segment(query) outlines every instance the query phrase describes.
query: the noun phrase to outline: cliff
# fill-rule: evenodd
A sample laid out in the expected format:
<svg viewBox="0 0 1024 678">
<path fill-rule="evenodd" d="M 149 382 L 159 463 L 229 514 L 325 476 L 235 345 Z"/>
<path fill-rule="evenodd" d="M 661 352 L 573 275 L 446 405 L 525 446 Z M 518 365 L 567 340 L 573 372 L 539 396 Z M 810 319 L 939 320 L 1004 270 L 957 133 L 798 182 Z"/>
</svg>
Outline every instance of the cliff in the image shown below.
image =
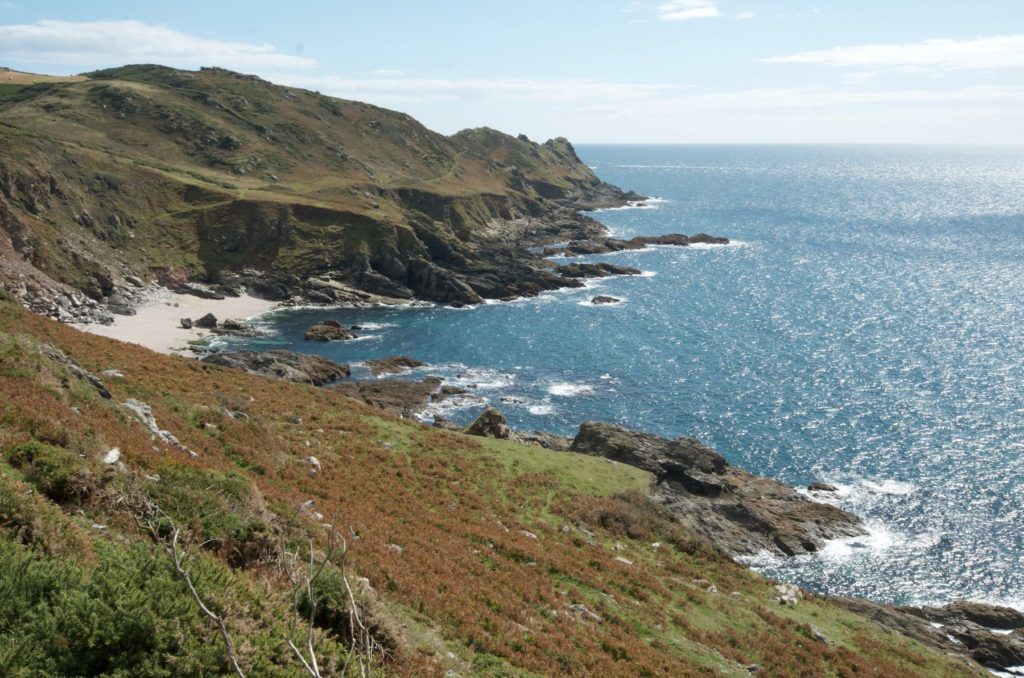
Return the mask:
<svg viewBox="0 0 1024 678">
<path fill-rule="evenodd" d="M 540 144 L 487 129 L 467 130 L 449 137 L 432 132 L 407 115 L 358 102 L 342 100 L 219 69 L 193 72 L 143 64 L 94 72 L 77 81 L 0 84 L 0 246 L 4 283 L 37 309 L 58 317 L 82 316 L 95 303 L 114 298 L 115 306 L 149 280 L 171 285 L 200 281 L 231 295 L 242 286 L 275 300 L 298 295 L 329 303 L 351 288 L 394 297 L 461 303 L 526 294 L 574 283 L 525 247 L 557 239 L 586 238 L 602 233 L 600 224 L 580 214 L 578 209 L 621 204 L 640 197 L 600 182 L 564 138 Z"/>
</svg>

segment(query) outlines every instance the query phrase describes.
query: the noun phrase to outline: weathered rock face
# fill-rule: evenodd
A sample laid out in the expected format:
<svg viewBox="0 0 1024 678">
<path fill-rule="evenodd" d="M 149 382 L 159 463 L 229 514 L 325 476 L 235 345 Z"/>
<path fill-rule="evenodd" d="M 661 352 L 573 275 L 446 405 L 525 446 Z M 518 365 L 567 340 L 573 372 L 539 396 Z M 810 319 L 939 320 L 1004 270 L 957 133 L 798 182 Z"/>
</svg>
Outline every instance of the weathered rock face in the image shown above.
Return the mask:
<svg viewBox="0 0 1024 678">
<path fill-rule="evenodd" d="M 326 320 L 318 324 L 311 326 L 306 332 L 304 336 L 305 340 L 322 342 L 344 340 L 357 338 L 357 335 L 344 327 L 336 321 L 330 320 Z"/>
<path fill-rule="evenodd" d="M 791 487 L 770 479 L 759 477 L 729 466 L 723 457 L 698 441 L 690 438 L 671 440 L 609 424 L 585 422 L 570 447 L 575 451 L 604 457 L 649 471 L 656 477 L 654 496 L 672 510 L 682 523 L 728 553 L 741 556 L 767 551 L 787 555 L 817 551 L 830 539 L 858 536 L 866 533 L 859 518 L 833 506 L 810 501 Z"/>
<path fill-rule="evenodd" d="M 256 374 L 298 383 L 304 383 L 320 386 L 350 375 L 349 365 L 339 364 L 319 356 L 274 350 L 276 351 L 254 352 L 214 353 L 203 358 L 202 362 L 240 369 Z"/>
<path fill-rule="evenodd" d="M 1024 614 L 1015 609 L 980 603 L 961 601 L 940 608 L 895 606 L 860 599 L 838 598 L 837 602 L 851 610 L 871 619 L 882 626 L 943 651 L 964 656 L 990 669 L 1009 672 L 1013 667 L 1024 666 Z M 993 629 L 1003 631 L 995 634 Z"/>
<path fill-rule="evenodd" d="M 475 420 L 464 429 L 464 432 L 469 435 L 499 439 L 509 439 L 511 431 L 506 419 L 498 410 L 492 407 L 487 407 Z"/>
<path fill-rule="evenodd" d="M 341 382 L 330 387 L 345 395 L 374 407 L 398 416 L 409 417 L 414 416 L 434 395 L 445 396 L 441 392 L 443 379 L 431 376 L 419 381 L 391 380 Z"/>
<path fill-rule="evenodd" d="M 407 370 L 424 366 L 426 364 L 407 356 L 396 355 L 385 358 L 366 361 L 366 364 L 370 371 L 371 375 L 375 376 L 400 373 Z"/>
</svg>

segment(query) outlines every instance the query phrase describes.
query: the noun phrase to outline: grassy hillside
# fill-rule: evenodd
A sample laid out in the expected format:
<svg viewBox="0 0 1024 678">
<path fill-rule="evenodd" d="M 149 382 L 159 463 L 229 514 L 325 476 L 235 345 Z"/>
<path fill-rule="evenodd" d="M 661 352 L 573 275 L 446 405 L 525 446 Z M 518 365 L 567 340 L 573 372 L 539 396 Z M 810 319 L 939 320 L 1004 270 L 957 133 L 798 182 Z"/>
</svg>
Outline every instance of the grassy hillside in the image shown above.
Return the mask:
<svg viewBox="0 0 1024 678">
<path fill-rule="evenodd" d="M 110 294 L 126 276 L 216 282 L 226 274 L 249 268 L 306 277 L 331 271 L 358 284 L 366 271 L 382 275 L 427 296 L 445 296 L 428 287 L 422 290 L 407 279 L 409 262 L 423 257 L 450 271 L 466 272 L 487 258 L 478 251 L 479 241 L 493 236 L 493 221 L 512 222 L 552 216 L 556 202 L 577 199 L 602 185 L 563 138 L 540 144 L 482 128 L 447 137 L 432 132 L 407 115 L 357 102 L 342 100 L 219 69 L 183 71 L 157 66 L 129 66 L 92 73 L 77 81 L 0 82 L 0 235 L 9 237 L 10 258 L 22 258 L 52 278 L 98 299 Z"/>
<path fill-rule="evenodd" d="M 201 598 L 222 618 L 247 675 L 307 675 L 286 641 L 304 647 L 309 595 L 289 582 L 310 558 L 323 559 L 333 524 L 350 547 L 344 560 L 336 552 L 312 588 L 316 607 L 314 644 L 324 675 L 338 675 L 352 637 L 344 571 L 376 649 L 373 672 L 380 675 L 546 675 L 747 676 L 751 664 L 770 676 L 955 676 L 984 674 L 812 595 L 794 607 L 778 605 L 773 584 L 705 547 L 644 497 L 651 478 L 636 469 L 590 457 L 445 432 L 385 416 L 326 390 L 273 381 L 102 339 L 27 313 L 6 294 L 0 301 L 0 669 L 3 675 L 212 675 L 231 672 L 217 625 L 201 614 L 165 549 L 173 525 L 182 531 L 180 554 Z M 125 403 L 149 405 L 160 434 L 154 435 Z"/>
</svg>

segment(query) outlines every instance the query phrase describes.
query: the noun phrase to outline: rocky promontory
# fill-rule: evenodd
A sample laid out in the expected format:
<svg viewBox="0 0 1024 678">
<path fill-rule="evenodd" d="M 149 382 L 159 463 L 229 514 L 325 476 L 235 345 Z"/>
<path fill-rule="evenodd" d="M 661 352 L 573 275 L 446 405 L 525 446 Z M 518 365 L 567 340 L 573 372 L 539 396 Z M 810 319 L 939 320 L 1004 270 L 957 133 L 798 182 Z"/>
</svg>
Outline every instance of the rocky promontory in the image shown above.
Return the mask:
<svg viewBox="0 0 1024 678">
<path fill-rule="evenodd" d="M 863 535 L 867 533 L 859 518 L 834 506 L 811 501 L 788 485 L 732 467 L 715 451 L 692 438 L 667 439 L 650 434 L 632 431 L 616 425 L 593 422 L 584 422 L 570 447 L 571 451 L 600 456 L 649 471 L 655 477 L 654 496 L 669 508 L 684 525 L 731 555 L 748 556 L 766 551 L 782 555 L 795 555 L 817 551 L 829 540 Z"/>
</svg>

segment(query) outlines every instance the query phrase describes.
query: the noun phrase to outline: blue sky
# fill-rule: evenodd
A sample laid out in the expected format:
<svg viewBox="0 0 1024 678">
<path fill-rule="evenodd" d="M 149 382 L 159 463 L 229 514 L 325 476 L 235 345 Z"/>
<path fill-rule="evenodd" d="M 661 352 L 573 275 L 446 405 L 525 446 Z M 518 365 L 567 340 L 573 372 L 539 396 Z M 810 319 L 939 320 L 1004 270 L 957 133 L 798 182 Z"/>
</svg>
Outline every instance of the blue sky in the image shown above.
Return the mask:
<svg viewBox="0 0 1024 678">
<path fill-rule="evenodd" d="M 98 1 L 0 0 L 0 65 L 36 72 L 73 73 L 127 63 L 153 62 L 188 68 L 212 64 L 263 76 L 267 79 L 404 110 L 440 132 L 485 125 L 541 139 L 563 134 L 579 142 L 899 142 L 1024 144 L 1024 0 L 816 0 L 628 0 L 481 2 L 456 1 L 234 2 L 179 0 L 173 3 Z"/>
</svg>

